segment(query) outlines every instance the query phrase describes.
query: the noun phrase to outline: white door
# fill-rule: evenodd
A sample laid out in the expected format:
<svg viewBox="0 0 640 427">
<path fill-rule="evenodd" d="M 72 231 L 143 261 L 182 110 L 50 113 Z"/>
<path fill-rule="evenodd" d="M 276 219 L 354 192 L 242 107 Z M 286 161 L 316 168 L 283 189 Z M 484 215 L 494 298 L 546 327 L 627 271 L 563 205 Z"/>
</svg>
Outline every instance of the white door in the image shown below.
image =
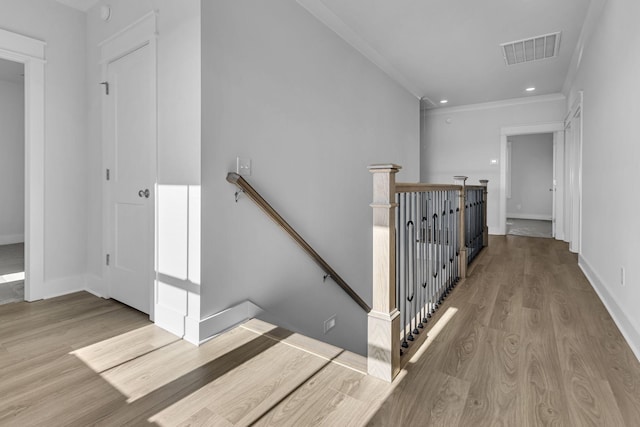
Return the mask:
<svg viewBox="0 0 640 427">
<path fill-rule="evenodd" d="M 108 96 L 105 89 L 105 125 L 104 130 L 109 178 L 107 185 L 108 214 L 107 227 L 109 252 L 108 259 L 109 296 L 145 313 L 150 313 L 154 272 L 154 186 L 156 170 L 155 155 L 155 69 L 150 45 L 146 45 L 108 64 L 107 68 Z"/>
<path fill-rule="evenodd" d="M 557 133 L 553 133 L 553 143 L 552 166 L 552 180 L 550 189 L 552 201 L 552 237 L 556 237 L 556 223 L 557 207 L 556 203 L 557 177 L 556 171 L 557 167 L 557 161 L 556 157 L 557 149 Z"/>
</svg>

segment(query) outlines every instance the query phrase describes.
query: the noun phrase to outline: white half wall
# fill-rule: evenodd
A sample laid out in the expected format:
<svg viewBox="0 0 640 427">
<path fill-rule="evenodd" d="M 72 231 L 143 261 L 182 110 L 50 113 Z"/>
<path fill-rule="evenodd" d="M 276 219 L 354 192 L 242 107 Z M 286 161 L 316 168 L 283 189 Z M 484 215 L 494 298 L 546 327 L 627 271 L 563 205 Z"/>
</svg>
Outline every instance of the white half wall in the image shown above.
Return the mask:
<svg viewBox="0 0 640 427">
<path fill-rule="evenodd" d="M 372 178 L 366 167 L 372 163 L 397 163 L 404 167 L 397 179 L 417 182 L 419 174 L 419 101 L 293 0 L 202 2 L 203 133 L 202 156 L 202 318 L 207 318 L 249 299 L 273 316 L 279 325 L 292 324 L 301 333 L 362 354 L 366 352 L 367 316 L 333 281 L 323 281 L 323 273 L 305 253 L 246 197 L 234 200 L 235 187 L 224 180 L 227 172 L 236 170 L 236 157 L 251 158 L 253 171 L 247 179 L 365 301 L 371 301 L 372 265 Z M 335 314 L 338 324 L 327 334 L 323 334 L 323 322 Z"/>
<path fill-rule="evenodd" d="M 613 1 L 593 1 L 589 11 L 590 30 L 581 37 L 584 48 L 576 53 L 574 67 L 570 75 L 567 112 L 579 98 L 579 92 L 583 90 L 582 127 L 583 138 L 582 155 L 582 175 L 581 264 L 588 273 L 589 278 L 637 355 L 640 348 L 640 312 L 637 307 L 640 300 L 640 264 L 638 260 L 638 239 L 640 232 L 638 186 L 638 166 L 640 162 L 640 130 L 637 125 L 640 111 L 635 100 L 640 94 L 637 79 L 640 74 L 640 57 L 637 53 L 640 30 L 636 20 L 640 13 L 640 2 L 617 0 Z"/>
<path fill-rule="evenodd" d="M 24 242 L 25 197 L 25 136 L 24 129 L 25 119 L 24 114 L 25 103 L 24 84 L 11 81 L 0 80 L 0 205 L 0 245 Z"/>
<path fill-rule="evenodd" d="M 501 128 L 542 124 L 562 121 L 566 112 L 565 96 L 559 95 L 537 96 L 506 101 L 457 107 L 426 110 L 422 112 L 421 152 L 420 157 L 421 181 L 435 183 L 453 183 L 453 175 L 464 175 L 469 177 L 467 184 L 478 185 L 479 179 L 489 179 L 488 190 L 487 220 L 490 233 L 495 234 L 500 231 L 500 187 L 501 132 Z"/>
<path fill-rule="evenodd" d="M 552 220 L 553 192 L 548 190 L 553 188 L 553 132 L 545 134 L 518 135 L 507 137 L 511 147 L 510 166 L 511 174 L 511 197 L 507 199 L 507 217 L 516 218 Z"/>
</svg>

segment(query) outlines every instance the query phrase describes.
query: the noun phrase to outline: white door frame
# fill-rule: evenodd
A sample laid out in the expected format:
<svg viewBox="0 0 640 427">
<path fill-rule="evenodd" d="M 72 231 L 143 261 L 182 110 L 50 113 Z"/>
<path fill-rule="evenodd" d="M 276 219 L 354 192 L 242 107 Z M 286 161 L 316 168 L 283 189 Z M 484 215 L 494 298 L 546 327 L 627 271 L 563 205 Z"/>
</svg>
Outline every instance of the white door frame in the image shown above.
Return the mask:
<svg viewBox="0 0 640 427">
<path fill-rule="evenodd" d="M 152 11 L 103 41 L 99 45 L 101 52 L 100 64 L 102 69 L 102 80 L 106 81 L 109 64 L 144 46 L 148 46 L 155 71 L 151 77 L 153 86 L 157 88 L 157 17 L 156 12 Z M 108 183 L 104 179 L 102 188 L 103 200 L 103 260 L 110 251 L 109 247 L 111 228 L 108 212 L 110 201 Z M 156 190 L 157 172 L 157 99 L 154 99 L 156 123 L 154 127 L 154 151 L 149 155 L 153 157 L 151 164 L 155 165 L 151 179 L 154 184 L 153 192 Z M 155 279 L 150 282 L 151 289 L 150 293 L 151 297 L 149 317 L 153 322 L 156 296 Z M 104 288 L 104 297 L 110 297 L 109 285 L 110 281 L 109 269 L 103 261 L 103 277 L 107 284 Z M 105 134 L 103 128 L 103 171 L 108 168 L 109 155 Z M 155 266 L 157 258 L 156 244 L 157 224 L 153 224 L 155 232 L 151 238 L 154 254 L 154 270 L 151 277 L 155 278 Z M 102 122 L 106 121 L 104 115 L 107 101 L 103 99 L 103 115 Z M 157 213 L 157 206 L 152 210 Z M 155 217 L 150 219 L 155 222 Z M 157 203 L 157 197 L 154 197 Z"/>
<path fill-rule="evenodd" d="M 583 92 L 580 91 L 576 100 L 570 110 L 565 120 L 565 130 L 570 129 L 569 136 L 566 142 L 569 149 L 567 159 L 564 161 L 567 166 L 567 174 L 569 178 L 567 185 L 567 199 L 570 206 L 567 224 L 567 235 L 565 239 L 569 244 L 570 251 L 576 253 L 581 253 L 582 239 L 582 175 L 583 131 Z"/>
<path fill-rule="evenodd" d="M 42 299 L 45 293 L 44 286 L 44 173 L 45 125 L 44 117 L 45 103 L 45 50 L 46 42 L 1 29 L 0 30 L 0 58 L 24 64 L 25 112 L 25 301 L 31 301 Z"/>
<path fill-rule="evenodd" d="M 498 234 L 506 235 L 506 208 L 507 202 L 506 198 L 507 178 L 507 140 L 509 136 L 524 135 L 546 133 L 554 133 L 554 141 L 556 141 L 556 134 L 564 131 L 564 122 L 552 122 L 548 123 L 508 127 L 501 128 L 501 143 L 500 154 L 501 158 L 500 165 L 500 176 L 499 215 Z M 558 192 L 554 192 L 554 199 L 556 194 Z M 558 208 L 558 203 L 555 207 Z"/>
</svg>

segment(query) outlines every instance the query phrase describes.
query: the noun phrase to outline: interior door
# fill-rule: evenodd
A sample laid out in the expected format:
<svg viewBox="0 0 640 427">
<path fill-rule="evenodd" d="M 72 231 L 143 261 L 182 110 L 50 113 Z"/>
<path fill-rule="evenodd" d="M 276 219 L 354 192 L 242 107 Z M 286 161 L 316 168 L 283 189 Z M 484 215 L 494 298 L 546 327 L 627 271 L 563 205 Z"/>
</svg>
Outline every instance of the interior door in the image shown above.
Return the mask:
<svg viewBox="0 0 640 427">
<path fill-rule="evenodd" d="M 154 263 L 154 206 L 155 194 L 154 187 L 156 167 L 155 158 L 155 80 L 150 45 L 145 45 L 109 63 L 107 67 L 107 77 L 105 117 L 105 131 L 108 170 L 108 240 L 109 252 L 107 256 L 110 297 L 146 313 L 150 312 L 152 298 Z"/>
<path fill-rule="evenodd" d="M 552 237 L 556 237 L 556 225 L 557 207 L 556 203 L 557 185 L 557 175 L 556 171 L 557 167 L 557 161 L 556 157 L 558 141 L 557 143 L 557 133 L 553 133 L 553 143 L 552 166 L 552 181 L 550 190 L 551 194 L 552 202 Z"/>
</svg>

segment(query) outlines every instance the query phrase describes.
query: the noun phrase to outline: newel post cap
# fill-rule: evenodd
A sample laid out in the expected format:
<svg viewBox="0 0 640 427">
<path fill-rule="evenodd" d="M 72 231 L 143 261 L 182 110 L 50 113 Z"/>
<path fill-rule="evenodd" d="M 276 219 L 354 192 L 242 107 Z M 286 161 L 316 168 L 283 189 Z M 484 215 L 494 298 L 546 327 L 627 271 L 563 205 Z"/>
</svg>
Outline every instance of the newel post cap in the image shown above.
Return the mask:
<svg viewBox="0 0 640 427">
<path fill-rule="evenodd" d="M 464 183 L 468 178 L 467 176 L 454 176 L 454 181 L 462 181 L 464 185 Z"/>
<path fill-rule="evenodd" d="M 487 185 L 489 181 L 490 180 L 485 179 L 482 179 L 478 181 L 480 182 L 482 186 L 487 186 Z"/>
<path fill-rule="evenodd" d="M 368 170 L 372 173 L 389 171 L 392 172 L 398 172 L 401 168 L 402 170 L 402 166 L 396 164 L 388 163 L 386 164 L 372 164 L 368 166 Z"/>
</svg>

